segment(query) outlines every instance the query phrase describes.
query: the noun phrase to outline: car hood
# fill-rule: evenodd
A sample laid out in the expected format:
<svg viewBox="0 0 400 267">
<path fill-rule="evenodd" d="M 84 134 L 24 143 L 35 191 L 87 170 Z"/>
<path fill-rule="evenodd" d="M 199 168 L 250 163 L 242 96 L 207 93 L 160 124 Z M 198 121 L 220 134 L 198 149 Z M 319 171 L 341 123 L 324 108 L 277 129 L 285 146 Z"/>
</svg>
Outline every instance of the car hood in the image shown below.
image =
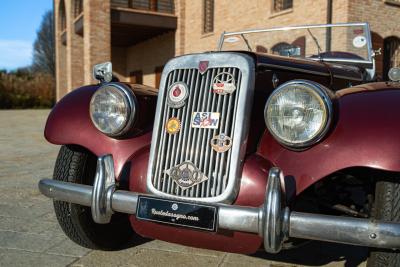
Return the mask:
<svg viewBox="0 0 400 267">
<path fill-rule="evenodd" d="M 360 67 L 356 66 L 347 65 L 330 63 L 308 59 L 302 58 L 298 58 L 288 57 L 258 53 L 250 53 L 256 58 L 257 66 L 260 67 L 266 67 L 272 69 L 286 70 L 305 73 L 324 76 L 332 76 L 332 78 L 336 78 L 345 79 L 352 81 L 358 81 L 360 82 L 364 80 L 364 69 Z"/>
</svg>

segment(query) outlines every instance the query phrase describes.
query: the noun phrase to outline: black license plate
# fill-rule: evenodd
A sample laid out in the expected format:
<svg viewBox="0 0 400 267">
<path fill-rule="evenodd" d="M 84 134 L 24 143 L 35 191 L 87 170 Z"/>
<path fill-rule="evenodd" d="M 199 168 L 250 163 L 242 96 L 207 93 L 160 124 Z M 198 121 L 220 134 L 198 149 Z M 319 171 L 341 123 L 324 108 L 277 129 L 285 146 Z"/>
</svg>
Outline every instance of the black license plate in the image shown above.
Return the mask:
<svg viewBox="0 0 400 267">
<path fill-rule="evenodd" d="M 207 205 L 178 201 L 162 199 L 144 196 L 138 196 L 138 202 L 136 216 L 138 219 L 186 227 L 210 231 L 216 231 L 217 211 L 217 207 Z"/>
</svg>

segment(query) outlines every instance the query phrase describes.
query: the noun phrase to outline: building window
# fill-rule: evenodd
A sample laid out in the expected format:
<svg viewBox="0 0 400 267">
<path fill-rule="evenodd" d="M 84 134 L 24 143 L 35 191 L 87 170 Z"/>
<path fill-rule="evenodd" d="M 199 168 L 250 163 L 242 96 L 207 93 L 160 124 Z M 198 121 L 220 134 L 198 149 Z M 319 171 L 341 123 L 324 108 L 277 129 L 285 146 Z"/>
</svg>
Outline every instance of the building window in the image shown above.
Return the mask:
<svg viewBox="0 0 400 267">
<path fill-rule="evenodd" d="M 60 25 L 59 23 L 61 31 L 64 31 L 66 28 L 66 18 L 65 5 L 63 0 L 60 3 L 59 9 Z"/>
<path fill-rule="evenodd" d="M 79 16 L 83 11 L 83 0 L 75 0 L 74 7 L 74 16 L 75 18 Z"/>
<path fill-rule="evenodd" d="M 214 31 L 214 0 L 203 0 L 203 33 L 210 33 Z"/>
<path fill-rule="evenodd" d="M 114 0 L 111 2 L 112 6 L 119 7 L 127 7 L 135 9 L 146 10 L 157 12 L 168 13 L 173 14 L 174 12 L 174 0 L 121 0 Z"/>
<path fill-rule="evenodd" d="M 276 12 L 280 12 L 285 10 L 290 9 L 293 7 L 293 0 L 274 0 L 273 3 L 273 11 Z"/>
</svg>

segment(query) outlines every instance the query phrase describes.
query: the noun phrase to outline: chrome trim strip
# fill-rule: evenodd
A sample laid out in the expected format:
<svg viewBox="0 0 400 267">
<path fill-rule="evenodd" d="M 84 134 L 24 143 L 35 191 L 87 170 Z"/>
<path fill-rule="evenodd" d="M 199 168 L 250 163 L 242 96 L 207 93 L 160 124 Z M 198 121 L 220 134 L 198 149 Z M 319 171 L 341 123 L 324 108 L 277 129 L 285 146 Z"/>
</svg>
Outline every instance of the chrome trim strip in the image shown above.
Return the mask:
<svg viewBox="0 0 400 267">
<path fill-rule="evenodd" d="M 182 199 L 200 199 L 205 202 L 217 202 L 232 203 L 238 193 L 242 167 L 241 165 L 245 154 L 250 118 L 248 115 L 251 111 L 251 104 L 253 100 L 255 73 L 255 61 L 249 56 L 244 54 L 228 52 L 221 52 L 217 53 L 208 53 L 188 55 L 175 58 L 169 61 L 166 65 L 163 71 L 157 103 L 157 107 L 151 145 L 149 165 L 147 175 L 147 187 L 148 191 L 156 195 L 172 198 L 176 197 Z M 176 190 L 175 184 L 168 184 L 159 191 L 153 184 L 154 179 L 153 172 L 161 173 L 161 169 L 162 164 L 154 164 L 163 158 L 172 156 L 171 160 L 178 164 L 182 159 L 175 156 L 174 146 L 181 141 L 175 136 L 172 139 L 168 137 L 169 147 L 166 155 L 158 155 L 157 151 L 163 144 L 165 136 L 162 132 L 163 125 L 160 118 L 167 116 L 175 116 L 185 111 L 185 107 L 180 109 L 170 109 L 165 106 L 166 89 L 171 81 L 171 72 L 174 75 L 179 71 L 191 72 L 192 76 L 189 83 L 194 83 L 193 87 L 189 84 L 189 88 L 212 88 L 212 82 L 208 75 L 215 75 L 214 69 L 229 69 L 236 68 L 240 70 L 240 85 L 238 84 L 239 91 L 236 100 L 239 108 L 232 123 L 241 124 L 241 127 L 237 127 L 233 129 L 235 137 L 229 154 L 230 166 L 225 190 L 219 195 L 212 197 L 202 197 L 205 189 L 200 190 L 198 185 L 194 187 L 196 192 L 189 195 L 189 191 L 183 192 L 179 187 L 177 192 L 185 196 L 176 196 L 165 192 L 171 192 L 171 190 Z M 199 90 L 199 96 L 195 97 L 189 96 L 185 114 L 188 118 L 196 108 L 202 110 L 205 106 L 214 105 L 218 107 L 223 107 L 226 97 L 214 94 L 207 98 L 205 89 L 201 94 Z M 184 136 L 183 145 L 187 147 L 186 140 L 200 140 L 191 145 L 193 150 L 201 144 L 207 141 L 204 132 L 195 131 L 188 125 L 183 125 L 185 135 L 188 134 L 188 139 Z M 207 75 L 205 78 L 200 75 L 194 76 L 194 69 L 197 69 L 200 61 L 209 61 L 208 72 L 202 75 Z M 206 150 L 205 160 L 204 164 L 214 163 Z M 211 188 L 208 180 L 205 184 L 208 191 L 212 190 L 217 193 L 218 186 Z M 206 175 L 211 175 L 213 170 L 208 167 Z M 219 156 L 218 154 L 215 163 L 219 162 Z M 224 126 L 220 125 L 219 129 L 222 130 Z M 202 164 L 202 162 L 196 162 L 195 164 Z M 214 135 L 217 130 L 212 130 Z M 196 103 L 190 101 L 192 101 L 199 101 Z M 196 77 L 196 81 L 192 80 Z M 159 157 L 157 161 L 155 157 Z M 207 138 L 211 139 L 209 135 Z"/>
<path fill-rule="evenodd" d="M 290 215 L 290 237 L 302 238 L 346 244 L 359 245 L 371 247 L 386 248 L 400 248 L 400 223 L 393 222 L 377 221 L 370 219 L 365 219 L 350 217 L 303 213 L 297 212 L 292 212 Z"/>
<path fill-rule="evenodd" d="M 386 222 L 367 219 L 295 212 L 291 212 L 283 201 L 282 182 L 284 176 L 280 169 L 272 168 L 269 173 L 264 205 L 257 207 L 247 207 L 214 203 L 213 206 L 218 207 L 218 228 L 259 234 L 264 238 L 264 246 L 267 252 L 278 253 L 284 241 L 289 237 L 293 237 L 364 246 L 395 249 L 400 247 L 400 223 L 394 222 Z M 38 186 L 41 193 L 48 197 L 61 201 L 65 201 L 86 206 L 92 206 L 94 190 L 92 186 L 76 184 L 48 179 L 41 179 Z M 130 214 L 136 214 L 139 193 L 118 190 L 111 193 L 109 198 L 105 199 L 105 206 L 110 207 L 112 211 Z M 106 187 L 106 180 L 112 176 L 103 180 L 102 187 Z M 98 167 L 104 171 L 104 164 Z M 200 204 L 202 202 L 192 202 Z"/>
<path fill-rule="evenodd" d="M 345 23 L 325 24 L 319 24 L 305 25 L 293 26 L 279 27 L 275 27 L 267 29 L 253 29 L 241 31 L 233 32 L 224 32 L 223 34 L 227 36 L 232 35 L 237 35 L 251 33 L 263 32 L 282 31 L 300 29 L 318 28 L 331 27 L 337 27 L 358 26 L 364 26 L 368 25 L 368 23 L 362 22 L 358 23 Z"/>
</svg>

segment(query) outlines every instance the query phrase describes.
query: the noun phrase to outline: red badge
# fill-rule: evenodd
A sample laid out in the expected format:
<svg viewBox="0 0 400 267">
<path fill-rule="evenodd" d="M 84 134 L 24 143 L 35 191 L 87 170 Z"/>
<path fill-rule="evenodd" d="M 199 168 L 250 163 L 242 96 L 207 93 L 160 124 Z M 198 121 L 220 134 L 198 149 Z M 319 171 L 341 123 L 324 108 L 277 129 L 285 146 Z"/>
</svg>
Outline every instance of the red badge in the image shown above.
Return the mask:
<svg viewBox="0 0 400 267">
<path fill-rule="evenodd" d="M 175 97 L 179 97 L 181 93 L 181 88 L 180 90 L 179 86 L 176 86 L 174 90 L 173 89 L 173 94 Z"/>
<path fill-rule="evenodd" d="M 200 61 L 199 64 L 198 68 L 200 73 L 200 74 L 204 74 L 207 70 L 208 69 L 209 61 Z"/>
</svg>

